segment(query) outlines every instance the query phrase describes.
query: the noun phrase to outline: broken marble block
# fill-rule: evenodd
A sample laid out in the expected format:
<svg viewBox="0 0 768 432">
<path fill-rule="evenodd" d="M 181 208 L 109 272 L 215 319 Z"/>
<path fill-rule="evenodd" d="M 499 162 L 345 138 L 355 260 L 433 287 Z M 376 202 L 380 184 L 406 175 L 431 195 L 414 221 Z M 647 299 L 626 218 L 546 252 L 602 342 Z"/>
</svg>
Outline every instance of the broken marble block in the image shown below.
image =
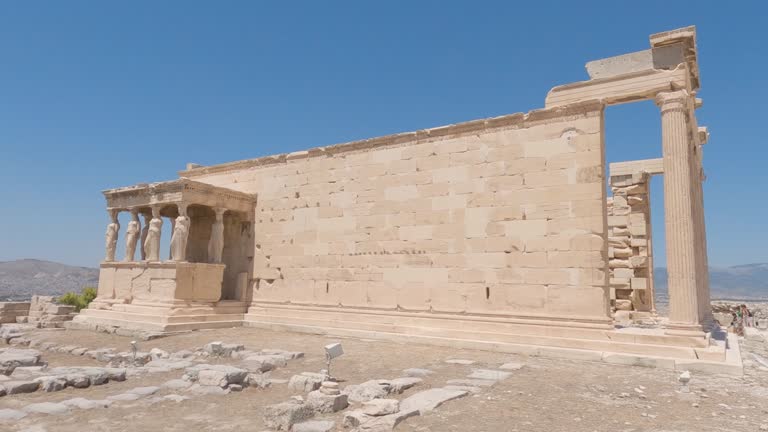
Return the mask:
<svg viewBox="0 0 768 432">
<path fill-rule="evenodd" d="M 333 413 L 345 409 L 349 404 L 347 395 L 341 393 L 338 389 L 338 384 L 336 387 L 331 386 L 323 387 L 322 385 L 320 389 L 309 392 L 306 403 L 315 411 L 322 413 Z"/>
<path fill-rule="evenodd" d="M 213 356 L 226 357 L 231 357 L 234 352 L 242 351 L 246 349 L 243 344 L 237 344 L 225 343 L 220 341 L 216 341 L 207 344 L 203 347 L 203 351 Z"/>
<path fill-rule="evenodd" d="M 7 348 L 0 351 L 0 374 L 9 375 L 18 367 L 23 366 L 37 366 L 45 364 L 41 360 L 41 354 L 39 351 L 32 349 L 25 349 Z"/>
<path fill-rule="evenodd" d="M 346 386 L 341 393 L 347 394 L 351 402 L 365 402 L 374 399 L 386 397 L 390 392 L 390 385 L 388 380 L 372 380 L 359 384 Z"/>
<path fill-rule="evenodd" d="M 305 392 L 313 391 L 319 389 L 323 381 L 327 380 L 327 375 L 322 373 L 303 372 L 302 374 L 292 376 L 289 381 L 288 386 L 291 390 Z"/>
<path fill-rule="evenodd" d="M 183 377 L 185 379 L 189 381 L 198 381 L 201 373 L 204 371 L 212 371 L 219 372 L 218 374 L 208 373 L 204 374 L 206 382 L 211 383 L 220 381 L 215 381 L 217 378 L 226 380 L 227 384 L 242 384 L 245 380 L 248 374 L 247 370 L 242 369 L 227 365 L 221 365 L 201 364 L 187 368 Z M 218 385 L 216 384 L 201 384 L 202 385 Z"/>
<path fill-rule="evenodd" d="M 415 394 L 401 401 L 400 402 L 400 410 L 406 412 L 413 411 L 417 411 L 422 415 L 433 410 L 444 403 L 448 401 L 466 396 L 469 392 L 461 390 L 456 390 L 441 388 L 433 388 Z"/>
<path fill-rule="evenodd" d="M 268 354 L 253 354 L 246 357 L 242 361 L 242 365 L 246 368 L 251 371 L 267 372 L 277 368 L 286 366 L 287 364 L 286 358 L 280 355 Z"/>
<path fill-rule="evenodd" d="M 217 386 L 223 388 L 225 388 L 231 385 L 239 385 L 243 384 L 247 376 L 247 371 L 241 370 L 242 372 L 206 369 L 207 370 L 201 370 L 198 375 L 198 384 L 206 386 Z"/>
<path fill-rule="evenodd" d="M 399 411 L 399 401 L 395 399 L 374 399 L 363 403 L 362 410 L 363 413 L 370 416 L 381 416 L 395 413 Z"/>
<path fill-rule="evenodd" d="M 266 406 L 264 417 L 265 425 L 270 428 L 275 430 L 290 431 L 293 425 L 301 422 L 310 418 L 315 414 L 313 410 L 309 405 L 297 400 L 293 399 L 286 402 L 273 405 Z"/>
<path fill-rule="evenodd" d="M 344 414 L 343 424 L 345 428 L 355 428 L 354 431 L 367 432 L 380 432 L 391 431 L 400 423 L 404 420 L 410 417 L 420 415 L 417 410 L 405 411 L 401 410 L 392 414 L 377 416 L 371 416 L 366 414 L 361 410 L 355 410 Z"/>
<path fill-rule="evenodd" d="M 310 421 L 299 423 L 294 424 L 290 432 L 330 432 L 334 430 L 335 422 L 328 420 L 317 420 L 313 421 Z"/>
</svg>

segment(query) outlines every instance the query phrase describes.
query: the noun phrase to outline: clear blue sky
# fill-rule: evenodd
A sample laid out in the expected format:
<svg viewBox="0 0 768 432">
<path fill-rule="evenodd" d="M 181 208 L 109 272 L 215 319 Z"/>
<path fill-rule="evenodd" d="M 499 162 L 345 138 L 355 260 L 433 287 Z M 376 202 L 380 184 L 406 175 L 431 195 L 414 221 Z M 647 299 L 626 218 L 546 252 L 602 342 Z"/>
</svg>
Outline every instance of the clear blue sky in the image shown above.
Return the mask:
<svg viewBox="0 0 768 432">
<path fill-rule="evenodd" d="M 768 261 L 765 190 L 768 180 L 765 128 L 767 112 L 765 2 L 539 2 L 359 1 L 254 2 L 144 1 L 120 2 L 9 1 L 0 3 L 0 243 L 0 261 L 31 257 L 94 267 L 102 257 L 107 216 L 101 189 L 173 178 L 186 162 L 212 164 L 539 108 L 551 86 L 586 79 L 586 61 L 648 48 L 648 34 L 693 24 L 698 28 L 703 107 L 698 113 L 700 124 L 709 126 L 712 137 L 705 150 L 705 193 L 710 262 L 716 266 Z M 661 156 L 658 109 L 650 102 L 607 109 L 607 160 L 611 161 Z M 655 221 L 662 222 L 661 181 L 653 184 Z M 655 223 L 657 263 L 663 263 L 663 225 Z"/>
</svg>

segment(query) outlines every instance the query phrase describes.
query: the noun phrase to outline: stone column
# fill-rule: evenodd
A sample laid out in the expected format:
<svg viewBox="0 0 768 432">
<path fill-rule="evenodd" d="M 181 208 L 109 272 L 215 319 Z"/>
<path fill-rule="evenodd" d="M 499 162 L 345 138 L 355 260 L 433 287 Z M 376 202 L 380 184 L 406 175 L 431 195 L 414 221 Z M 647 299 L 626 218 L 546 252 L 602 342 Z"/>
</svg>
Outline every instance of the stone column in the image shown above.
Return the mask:
<svg viewBox="0 0 768 432">
<path fill-rule="evenodd" d="M 123 261 L 128 262 L 135 261 L 135 253 L 141 234 L 141 228 L 137 209 L 134 208 L 130 209 L 131 219 L 126 229 L 126 247 L 125 256 Z"/>
<path fill-rule="evenodd" d="M 186 252 L 190 225 L 190 221 L 186 214 L 187 204 L 178 204 L 179 215 L 178 216 L 173 224 L 173 230 L 171 240 L 171 260 L 181 262 L 186 261 Z"/>
<path fill-rule="evenodd" d="M 151 261 L 160 261 L 160 242 L 163 222 L 160 213 L 160 206 L 152 206 L 152 218 L 150 221 L 146 239 L 144 245 L 144 249 L 146 253 L 146 260 Z"/>
<path fill-rule="evenodd" d="M 686 90 L 662 93 L 657 94 L 656 101 L 661 110 L 664 177 L 664 191 L 666 242 L 670 312 L 670 322 L 667 329 L 667 334 L 703 336 L 701 323 L 697 277 L 698 263 L 696 246 L 697 242 L 697 230 L 695 218 L 692 172 L 693 144 L 690 134 L 688 105 L 689 95 Z"/>
<path fill-rule="evenodd" d="M 108 213 L 110 218 L 110 222 L 107 227 L 105 238 L 106 247 L 105 260 L 107 262 L 111 262 L 115 261 L 115 257 L 119 231 L 120 227 L 118 219 L 119 210 L 115 209 L 108 209 Z"/>
<path fill-rule="evenodd" d="M 214 210 L 216 214 L 216 219 L 212 226 L 211 235 L 208 246 L 208 261 L 211 263 L 221 263 L 224 244 L 224 231 L 223 216 L 227 209 L 223 208 L 215 208 Z"/>
</svg>

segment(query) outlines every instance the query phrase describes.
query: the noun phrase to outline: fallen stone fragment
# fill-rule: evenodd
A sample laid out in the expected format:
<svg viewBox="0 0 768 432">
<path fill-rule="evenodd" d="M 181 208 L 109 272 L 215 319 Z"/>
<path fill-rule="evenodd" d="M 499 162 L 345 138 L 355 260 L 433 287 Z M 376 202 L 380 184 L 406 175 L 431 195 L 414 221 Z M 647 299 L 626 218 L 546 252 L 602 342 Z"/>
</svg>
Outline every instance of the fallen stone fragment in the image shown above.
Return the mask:
<svg viewBox="0 0 768 432">
<path fill-rule="evenodd" d="M 70 350 L 70 354 L 78 356 L 82 356 L 89 350 L 86 348 L 84 348 L 80 347 L 82 348 L 77 348 L 71 351 Z"/>
<path fill-rule="evenodd" d="M 282 356 L 276 355 L 255 354 L 257 355 L 251 355 L 243 359 L 242 363 L 245 368 L 251 371 L 256 371 L 265 372 L 270 371 L 279 367 L 283 367 L 287 365 L 287 360 Z"/>
<path fill-rule="evenodd" d="M 38 390 L 40 383 L 35 381 L 24 381 L 13 380 L 9 381 L 4 381 L 0 384 L 5 390 L 8 395 L 34 392 Z"/>
<path fill-rule="evenodd" d="M 291 430 L 293 432 L 329 432 L 333 430 L 335 425 L 334 421 L 324 420 L 318 420 L 316 421 L 311 421 L 299 423 L 294 424 Z"/>
<path fill-rule="evenodd" d="M 90 386 L 90 379 L 86 375 L 82 374 L 66 374 L 65 378 L 67 382 L 67 385 L 76 388 L 86 388 Z"/>
<path fill-rule="evenodd" d="M 320 390 L 316 390 L 310 392 L 307 396 L 306 404 L 310 406 L 315 411 L 321 413 L 330 413 L 337 412 L 344 409 L 349 405 L 348 400 L 348 396 L 344 394 L 329 395 Z"/>
<path fill-rule="evenodd" d="M 191 360 L 177 359 L 156 359 L 150 361 L 143 366 L 151 373 L 169 372 L 175 370 L 179 370 L 188 368 L 193 366 L 194 364 Z"/>
<path fill-rule="evenodd" d="M 164 388 L 175 389 L 185 389 L 189 388 L 192 384 L 191 382 L 181 379 L 175 379 L 167 381 L 160 386 Z"/>
<path fill-rule="evenodd" d="M 329 378 L 324 374 L 318 373 L 304 372 L 300 374 L 292 376 L 287 384 L 289 388 L 295 391 L 308 392 L 316 390 L 321 386 L 322 382 Z"/>
<path fill-rule="evenodd" d="M 113 402 L 109 400 L 91 400 L 83 398 L 74 398 L 66 400 L 60 402 L 67 406 L 80 409 L 86 410 L 98 408 L 108 408 Z"/>
<path fill-rule="evenodd" d="M 292 426 L 310 418 L 315 414 L 311 407 L 299 401 L 293 400 L 273 405 L 269 405 L 265 407 L 264 421 L 266 426 L 272 429 L 277 430 L 290 431 Z"/>
<path fill-rule="evenodd" d="M 240 384 L 244 382 L 248 374 L 247 370 L 242 369 L 227 365 L 219 365 L 201 364 L 187 368 L 184 375 L 185 379 L 192 381 L 198 381 L 201 371 L 213 371 L 221 373 L 219 374 L 206 373 L 207 380 L 211 380 L 216 376 L 223 376 L 227 383 L 231 383 Z"/>
<path fill-rule="evenodd" d="M 470 365 L 475 363 L 475 361 L 463 359 L 449 359 L 444 362 L 446 363 L 453 364 L 466 365 Z"/>
<path fill-rule="evenodd" d="M 423 381 L 421 378 L 411 377 L 404 377 L 402 378 L 397 378 L 389 381 L 389 393 L 393 393 L 400 394 L 404 391 L 419 384 Z"/>
<path fill-rule="evenodd" d="M 363 403 L 362 410 L 363 413 L 370 416 L 381 416 L 395 413 L 399 411 L 399 401 L 395 399 L 375 399 Z"/>
<path fill-rule="evenodd" d="M 195 384 L 187 389 L 187 391 L 198 395 L 225 395 L 230 393 L 230 389 L 223 388 L 216 386 L 206 386 Z"/>
<path fill-rule="evenodd" d="M 52 376 L 46 376 L 34 379 L 40 383 L 40 390 L 47 392 L 54 392 L 63 390 L 67 385 L 67 381 L 64 377 Z"/>
<path fill-rule="evenodd" d="M 138 387 L 128 391 L 130 393 L 136 394 L 142 396 L 146 396 L 151 395 L 157 393 L 160 389 L 159 387 L 155 386 L 148 386 L 144 387 Z"/>
<path fill-rule="evenodd" d="M 496 384 L 496 381 L 491 380 L 471 379 L 455 379 L 451 380 L 447 380 L 447 384 L 457 386 L 487 387 L 490 387 Z"/>
<path fill-rule="evenodd" d="M 424 377 L 434 373 L 433 371 L 426 369 L 414 368 L 411 368 L 403 370 L 404 374 L 409 377 Z"/>
<path fill-rule="evenodd" d="M 259 373 L 249 373 L 246 379 L 246 383 L 251 387 L 262 388 L 267 388 L 272 384 L 272 380 L 269 378 L 269 374 Z"/>
<path fill-rule="evenodd" d="M 24 349 L 8 348 L 0 352 L 0 374 L 9 375 L 18 367 L 23 366 L 38 366 L 43 364 L 41 361 L 41 354 L 39 351 L 32 349 Z"/>
<path fill-rule="evenodd" d="M 262 354 L 269 355 L 276 355 L 284 357 L 287 360 L 291 360 L 304 357 L 304 352 L 297 352 L 287 351 L 279 349 L 263 349 L 259 352 Z"/>
<path fill-rule="evenodd" d="M 360 384 L 354 385 L 349 385 L 342 390 L 342 393 L 348 395 L 351 402 L 365 402 L 374 399 L 386 397 L 390 392 L 390 386 L 388 381 L 384 380 L 371 380 Z"/>
<path fill-rule="evenodd" d="M 170 357 L 172 359 L 186 359 L 190 358 L 194 356 L 193 352 L 189 350 L 181 350 L 171 354 Z"/>
<path fill-rule="evenodd" d="M 127 393 L 129 392 L 115 395 L 108 396 L 107 399 L 111 401 L 134 401 L 140 399 L 141 397 L 140 395 L 133 393 Z"/>
<path fill-rule="evenodd" d="M 27 413 L 18 410 L 10 409 L 0 409 L 0 423 L 5 423 L 14 422 L 22 419 L 27 416 Z"/>
<path fill-rule="evenodd" d="M 22 409 L 28 413 L 33 413 L 53 415 L 59 415 L 68 413 L 71 410 L 68 406 L 61 403 L 45 402 L 40 403 L 36 403 L 28 405 Z"/>
<path fill-rule="evenodd" d="M 520 363 L 510 362 L 500 365 L 499 369 L 508 370 L 518 370 L 522 369 L 524 365 Z"/>
<path fill-rule="evenodd" d="M 171 355 L 166 351 L 159 348 L 152 348 L 149 352 L 150 357 L 154 360 L 163 359 L 168 359 Z"/>
<path fill-rule="evenodd" d="M 245 349 L 244 345 L 240 344 L 234 344 L 224 343 L 220 341 L 217 341 L 206 344 L 202 350 L 210 355 L 224 357 L 231 357 L 233 352 L 240 351 Z"/>
<path fill-rule="evenodd" d="M 467 377 L 471 379 L 493 380 L 497 381 L 506 379 L 512 375 L 510 372 L 499 371 L 495 370 L 481 369 L 474 369 L 472 374 Z"/>
<path fill-rule="evenodd" d="M 351 411 L 345 414 L 343 424 L 345 428 L 356 428 L 355 431 L 376 432 L 388 432 L 394 429 L 400 423 L 404 420 L 410 417 L 420 415 L 417 410 L 405 411 L 401 409 L 398 413 L 380 416 L 371 416 L 367 415 L 360 410 Z"/>
<path fill-rule="evenodd" d="M 466 396 L 469 392 L 461 390 L 453 390 L 442 388 L 433 388 L 415 394 L 405 399 L 400 402 L 400 410 L 406 412 L 413 411 L 417 411 L 422 415 L 433 410 L 444 403 L 448 401 Z"/>
</svg>

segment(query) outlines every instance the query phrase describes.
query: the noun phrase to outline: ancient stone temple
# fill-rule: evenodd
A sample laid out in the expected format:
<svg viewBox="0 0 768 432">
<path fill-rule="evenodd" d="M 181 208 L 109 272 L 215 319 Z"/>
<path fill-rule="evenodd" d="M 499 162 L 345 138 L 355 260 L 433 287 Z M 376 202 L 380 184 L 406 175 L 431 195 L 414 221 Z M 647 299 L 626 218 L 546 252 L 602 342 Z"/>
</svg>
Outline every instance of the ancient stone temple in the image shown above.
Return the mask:
<svg viewBox="0 0 768 432">
<path fill-rule="evenodd" d="M 725 343 L 712 338 L 702 187 L 701 148 L 708 134 L 696 124 L 699 83 L 695 28 L 689 27 L 650 36 L 650 49 L 587 63 L 588 80 L 555 87 L 547 95 L 542 109 L 279 155 L 210 166 L 189 165 L 178 180 L 105 191 L 109 215 L 106 259 L 101 265 L 98 299 L 75 320 L 81 323 L 163 331 L 234 325 L 513 350 L 532 345 L 546 349 L 576 349 L 724 361 Z M 658 160 L 629 162 L 605 168 L 604 107 L 646 100 L 657 102 L 662 129 Z M 656 328 L 622 327 L 615 324 L 613 311 L 653 314 L 652 259 L 647 178 L 663 173 L 670 304 L 669 324 Z M 161 260 L 160 237 L 171 236 L 171 259 Z M 116 212 L 130 212 L 131 222 L 121 234 Z M 124 244 L 127 259 L 115 262 L 115 249 Z M 610 175 L 611 201 L 607 195 L 606 175 Z"/>
</svg>

